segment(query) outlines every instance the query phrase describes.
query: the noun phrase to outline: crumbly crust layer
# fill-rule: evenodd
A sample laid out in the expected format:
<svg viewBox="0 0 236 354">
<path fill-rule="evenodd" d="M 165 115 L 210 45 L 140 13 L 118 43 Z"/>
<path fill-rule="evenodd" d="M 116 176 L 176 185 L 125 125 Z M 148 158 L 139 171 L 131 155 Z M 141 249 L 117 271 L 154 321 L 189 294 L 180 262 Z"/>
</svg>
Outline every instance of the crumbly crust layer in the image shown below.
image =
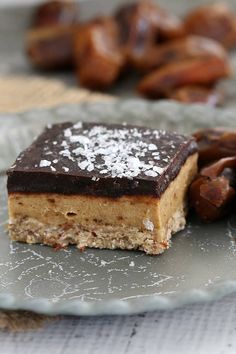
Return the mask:
<svg viewBox="0 0 236 354">
<path fill-rule="evenodd" d="M 170 247 L 170 239 L 173 233 L 182 230 L 185 226 L 185 213 L 183 209 L 174 214 L 167 224 L 165 236 L 165 241 L 157 241 L 149 230 L 143 230 L 143 231 L 136 227 L 119 226 L 109 225 L 97 225 L 96 228 L 91 229 L 87 229 L 78 224 L 57 226 L 55 227 L 46 225 L 37 221 L 36 219 L 17 217 L 12 224 L 9 224 L 9 228 L 11 235 L 11 239 L 15 241 L 25 242 L 31 244 L 40 243 L 58 248 L 63 248 L 69 245 L 76 245 L 80 250 L 84 250 L 86 247 L 104 249 L 140 250 L 152 255 L 160 254 Z"/>
</svg>

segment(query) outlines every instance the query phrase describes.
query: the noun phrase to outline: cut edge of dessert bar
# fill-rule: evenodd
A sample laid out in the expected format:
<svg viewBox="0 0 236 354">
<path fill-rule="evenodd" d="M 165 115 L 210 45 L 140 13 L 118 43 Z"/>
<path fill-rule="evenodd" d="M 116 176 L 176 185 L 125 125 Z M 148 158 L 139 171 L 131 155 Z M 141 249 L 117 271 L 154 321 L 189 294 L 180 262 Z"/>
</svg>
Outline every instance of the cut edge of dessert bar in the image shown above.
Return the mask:
<svg viewBox="0 0 236 354">
<path fill-rule="evenodd" d="M 161 253 L 170 246 L 171 236 L 185 227 L 187 207 L 186 195 L 188 187 L 197 173 L 197 149 L 195 141 L 191 138 L 174 133 L 133 126 L 84 123 L 82 125 L 67 123 L 58 124 L 46 129 L 33 144 L 20 155 L 8 173 L 9 234 L 12 240 L 30 243 L 41 243 L 60 248 L 72 244 L 82 250 L 87 247 L 113 249 L 141 250 L 153 255 Z M 93 167 L 83 168 L 89 160 Z M 114 160 L 111 164 L 111 154 Z"/>
</svg>

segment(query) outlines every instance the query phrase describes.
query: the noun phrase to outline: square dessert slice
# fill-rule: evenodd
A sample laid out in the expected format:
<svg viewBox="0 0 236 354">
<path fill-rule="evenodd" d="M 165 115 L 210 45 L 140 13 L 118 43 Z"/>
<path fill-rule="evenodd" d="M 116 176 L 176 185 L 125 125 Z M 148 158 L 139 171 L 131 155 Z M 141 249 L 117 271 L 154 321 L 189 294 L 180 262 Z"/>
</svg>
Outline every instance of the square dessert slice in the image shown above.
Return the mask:
<svg viewBox="0 0 236 354">
<path fill-rule="evenodd" d="M 116 249 L 114 248 L 142 250 L 150 254 L 159 254 L 169 247 L 171 235 L 184 228 L 185 222 L 187 189 L 197 170 L 197 145 L 193 139 L 176 133 L 135 126 L 86 123 L 65 123 L 48 126 L 30 147 L 20 154 L 15 163 L 8 172 L 9 230 L 11 239 L 31 243 L 42 243 L 62 248 L 70 244 L 76 244 L 80 250 L 86 247 Z"/>
</svg>

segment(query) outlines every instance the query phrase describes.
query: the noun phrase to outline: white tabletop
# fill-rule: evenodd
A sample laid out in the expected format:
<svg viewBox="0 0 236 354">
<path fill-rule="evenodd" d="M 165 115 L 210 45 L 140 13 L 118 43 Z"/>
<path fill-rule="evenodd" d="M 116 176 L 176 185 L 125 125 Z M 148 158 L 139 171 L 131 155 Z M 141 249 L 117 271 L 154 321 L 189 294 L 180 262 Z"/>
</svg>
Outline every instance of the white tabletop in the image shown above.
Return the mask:
<svg viewBox="0 0 236 354">
<path fill-rule="evenodd" d="M 236 354 L 236 298 L 234 294 L 222 300 L 206 305 L 193 305 L 168 312 L 157 312 L 146 314 L 126 317 L 118 316 L 81 318 L 65 317 L 58 321 L 50 324 L 41 330 L 23 333 L 12 333 L 0 332 L 0 353 L 9 354 L 42 354 L 46 353 L 61 354 L 110 354 L 114 353 L 121 354 L 150 354 L 154 353 L 165 354 Z"/>
<path fill-rule="evenodd" d="M 42 2 L 42 0 L 0 0 L 0 6 L 5 6 L 3 7 L 7 6 L 24 5 L 26 4 L 29 5 L 36 4 Z"/>
</svg>

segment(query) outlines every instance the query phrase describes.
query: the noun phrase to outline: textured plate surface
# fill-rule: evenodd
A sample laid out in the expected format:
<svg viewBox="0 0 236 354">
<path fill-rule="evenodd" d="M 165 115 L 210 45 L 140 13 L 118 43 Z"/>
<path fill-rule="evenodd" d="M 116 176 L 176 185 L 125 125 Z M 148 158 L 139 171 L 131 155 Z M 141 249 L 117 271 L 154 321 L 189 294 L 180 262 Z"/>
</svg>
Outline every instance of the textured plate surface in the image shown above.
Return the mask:
<svg viewBox="0 0 236 354">
<path fill-rule="evenodd" d="M 174 237 L 171 249 L 160 256 L 152 257 L 139 252 L 96 250 L 86 250 L 83 254 L 73 247 L 56 252 L 49 247 L 37 245 L 28 245 L 10 242 L 5 228 L 7 220 L 6 177 L 0 177 L 0 307 L 11 309 L 27 309 L 48 314 L 81 314 L 85 315 L 108 314 L 128 314 L 157 309 L 170 309 L 187 303 L 212 300 L 236 290 L 236 247 L 235 243 L 236 231 L 236 215 L 212 225 L 202 225 L 193 216 L 189 220 L 186 229 Z M 37 110 L 16 115 L 0 115 L 1 136 L 0 145 L 0 164 L 2 172 L 9 166 L 21 149 L 29 144 L 46 123 L 69 120 L 74 121 L 83 120 L 119 122 L 123 121 L 155 127 L 187 132 L 203 127 L 221 125 L 235 127 L 235 111 L 212 110 L 196 104 L 190 107 L 170 102 L 148 103 L 141 100 L 113 101 L 112 102 L 59 107 L 49 110 Z"/>
</svg>

